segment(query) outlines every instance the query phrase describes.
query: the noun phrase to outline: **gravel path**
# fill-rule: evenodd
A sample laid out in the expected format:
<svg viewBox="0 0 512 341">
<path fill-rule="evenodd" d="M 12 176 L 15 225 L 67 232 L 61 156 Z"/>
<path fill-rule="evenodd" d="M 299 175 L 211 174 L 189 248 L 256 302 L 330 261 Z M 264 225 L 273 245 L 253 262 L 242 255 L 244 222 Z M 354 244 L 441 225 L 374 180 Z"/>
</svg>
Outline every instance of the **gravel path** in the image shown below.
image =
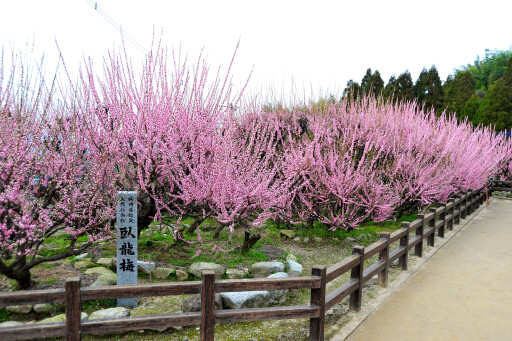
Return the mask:
<svg viewBox="0 0 512 341">
<path fill-rule="evenodd" d="M 457 234 L 445 245 L 420 269 L 355 330 L 348 340 L 512 340 L 512 237 L 512 200 L 500 199 L 495 198 L 492 203 L 481 211 Z"/>
</svg>

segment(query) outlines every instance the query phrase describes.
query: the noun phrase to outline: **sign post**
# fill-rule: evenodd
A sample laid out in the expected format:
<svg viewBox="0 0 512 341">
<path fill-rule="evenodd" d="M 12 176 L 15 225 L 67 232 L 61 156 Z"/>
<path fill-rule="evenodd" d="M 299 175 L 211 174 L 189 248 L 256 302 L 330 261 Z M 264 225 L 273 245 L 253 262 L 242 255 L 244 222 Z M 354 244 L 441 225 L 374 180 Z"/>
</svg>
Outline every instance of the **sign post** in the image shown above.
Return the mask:
<svg viewBox="0 0 512 341">
<path fill-rule="evenodd" d="M 117 285 L 133 284 L 137 284 L 137 261 L 138 257 L 137 246 L 137 191 L 122 191 L 117 193 Z M 137 298 L 123 298 L 117 300 L 117 306 L 137 306 Z"/>
</svg>

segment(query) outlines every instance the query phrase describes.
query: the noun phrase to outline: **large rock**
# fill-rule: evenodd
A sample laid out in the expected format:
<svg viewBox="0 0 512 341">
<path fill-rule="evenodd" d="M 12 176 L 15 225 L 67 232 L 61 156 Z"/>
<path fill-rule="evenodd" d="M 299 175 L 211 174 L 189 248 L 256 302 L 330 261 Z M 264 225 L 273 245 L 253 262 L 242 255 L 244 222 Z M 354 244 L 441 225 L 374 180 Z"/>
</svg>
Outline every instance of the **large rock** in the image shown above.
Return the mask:
<svg viewBox="0 0 512 341">
<path fill-rule="evenodd" d="M 198 262 L 197 263 L 193 263 L 189 268 L 189 273 L 193 274 L 195 276 L 200 278 L 201 276 L 202 271 L 207 270 L 211 270 L 215 272 L 215 278 L 220 278 L 224 275 L 226 270 L 225 266 L 218 264 L 214 263 Z"/>
<path fill-rule="evenodd" d="M 22 322 L 14 321 L 6 321 L 1 323 L 0 324 L 0 328 L 14 327 L 26 325 Z"/>
<path fill-rule="evenodd" d="M 182 303 L 182 311 L 185 312 L 196 312 L 201 311 L 201 295 L 193 295 L 193 296 L 186 298 Z M 222 302 L 222 298 L 220 294 L 216 292 L 215 297 L 215 310 L 219 310 L 223 308 Z"/>
<path fill-rule="evenodd" d="M 156 263 L 152 262 L 140 261 L 138 259 L 137 263 L 139 272 L 140 271 L 146 273 L 148 273 L 156 269 Z"/>
<path fill-rule="evenodd" d="M 274 273 L 280 272 L 284 272 L 285 268 L 283 263 L 275 261 L 273 262 L 262 262 L 254 263 L 250 268 L 250 272 L 253 277 L 257 278 L 261 278 L 266 277 Z"/>
<path fill-rule="evenodd" d="M 34 305 L 15 305 L 11 306 L 8 306 L 4 309 L 12 313 L 25 314 L 27 314 L 32 310 L 33 306 Z"/>
<path fill-rule="evenodd" d="M 45 314 L 52 313 L 60 311 L 64 311 L 65 305 L 62 303 L 52 304 L 46 303 L 42 303 L 44 304 L 35 304 L 33 308 L 34 311 L 39 314 Z"/>
<path fill-rule="evenodd" d="M 229 309 L 252 308 L 265 307 L 269 306 L 270 302 L 270 295 L 269 291 L 249 291 L 247 292 L 235 292 L 221 293 L 224 308 Z"/>
<path fill-rule="evenodd" d="M 130 316 L 130 310 L 126 308 L 122 307 L 114 307 L 93 312 L 89 317 L 89 320 L 96 319 L 104 319 L 121 318 Z"/>
<path fill-rule="evenodd" d="M 297 277 L 301 276 L 303 272 L 303 268 L 302 265 L 297 262 L 293 260 L 287 260 L 286 263 L 286 268 L 290 277 Z"/>
<path fill-rule="evenodd" d="M 106 274 L 100 275 L 97 279 L 91 286 L 92 287 L 101 286 L 116 285 L 117 283 L 117 275 L 113 273 L 109 274 Z"/>
<path fill-rule="evenodd" d="M 37 324 L 49 323 L 62 322 L 66 321 L 66 313 L 58 315 L 48 318 L 47 318 L 37 322 Z M 88 316 L 87 313 L 83 312 L 81 312 L 81 321 L 83 321 L 87 320 Z"/>
<path fill-rule="evenodd" d="M 227 269 L 226 272 L 228 279 L 241 279 L 245 277 L 246 273 L 244 270 L 236 269 Z"/>
<path fill-rule="evenodd" d="M 187 280 L 189 276 L 185 271 L 181 270 L 177 269 L 179 270 L 176 270 L 176 276 L 179 281 L 185 281 Z"/>
<path fill-rule="evenodd" d="M 75 259 L 76 261 L 80 261 L 83 260 L 89 256 L 89 254 L 87 253 L 83 253 L 81 254 L 76 256 Z"/>
<path fill-rule="evenodd" d="M 158 279 L 165 279 L 169 277 L 175 270 L 175 268 L 171 268 L 157 267 L 153 272 L 153 276 Z"/>
<path fill-rule="evenodd" d="M 116 265 L 116 258 L 114 257 L 110 257 L 112 258 L 99 258 L 96 262 L 96 264 L 103 265 L 101 266 L 111 267 Z"/>
<path fill-rule="evenodd" d="M 288 289 L 284 289 L 282 290 L 273 290 L 269 292 L 270 296 L 270 300 L 269 300 L 271 304 L 280 304 L 285 302 L 288 293 Z M 290 276 L 287 273 L 283 272 L 279 272 L 266 277 L 269 278 L 282 278 Z"/>
<path fill-rule="evenodd" d="M 82 260 L 74 263 L 74 267 L 77 269 L 86 268 L 90 267 L 94 265 L 90 260 Z"/>
<path fill-rule="evenodd" d="M 112 274 L 114 273 L 110 270 L 104 267 L 94 267 L 86 270 L 85 273 L 87 275 L 94 274 L 98 274 L 102 275 L 107 274 Z"/>
<path fill-rule="evenodd" d="M 293 230 L 280 230 L 280 235 L 286 238 L 287 239 L 293 239 L 295 236 L 295 231 Z"/>
</svg>

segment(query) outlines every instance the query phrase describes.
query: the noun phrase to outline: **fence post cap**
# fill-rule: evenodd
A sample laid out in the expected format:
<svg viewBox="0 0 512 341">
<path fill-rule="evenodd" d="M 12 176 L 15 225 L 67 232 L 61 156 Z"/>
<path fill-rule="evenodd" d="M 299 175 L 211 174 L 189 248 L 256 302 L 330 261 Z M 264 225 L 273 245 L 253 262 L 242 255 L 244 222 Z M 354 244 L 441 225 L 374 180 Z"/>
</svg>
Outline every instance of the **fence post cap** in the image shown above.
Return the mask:
<svg viewBox="0 0 512 341">
<path fill-rule="evenodd" d="M 387 231 L 383 231 L 385 232 L 380 232 L 380 237 L 383 238 L 389 239 L 390 237 L 391 232 Z"/>
<path fill-rule="evenodd" d="M 360 255 L 364 254 L 365 247 L 363 246 L 357 245 L 353 247 L 352 251 L 354 251 L 351 253 L 356 254 L 360 254 Z"/>
<path fill-rule="evenodd" d="M 76 276 L 72 277 L 70 277 L 66 278 L 66 282 L 80 282 L 80 277 Z"/>
</svg>

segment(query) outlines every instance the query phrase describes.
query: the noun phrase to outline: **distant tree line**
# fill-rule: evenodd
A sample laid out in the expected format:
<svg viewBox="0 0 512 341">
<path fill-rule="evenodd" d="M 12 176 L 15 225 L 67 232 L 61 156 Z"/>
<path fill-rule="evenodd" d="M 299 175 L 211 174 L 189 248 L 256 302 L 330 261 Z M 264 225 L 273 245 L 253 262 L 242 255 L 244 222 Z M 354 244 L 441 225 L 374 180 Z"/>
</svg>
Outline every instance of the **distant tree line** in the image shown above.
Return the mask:
<svg viewBox="0 0 512 341">
<path fill-rule="evenodd" d="M 356 100 L 364 95 L 373 94 L 381 95 L 385 101 L 411 101 L 415 100 L 420 104 L 424 104 L 426 109 L 434 108 L 439 115 L 444 111 L 455 113 L 459 120 L 467 119 L 475 125 L 494 126 L 497 131 L 512 130 L 512 49 L 504 51 L 498 50 L 491 51 L 486 49 L 484 58 L 477 57 L 474 63 L 461 67 L 452 74 L 451 73 L 443 83 L 434 64 L 428 71 L 425 67 L 414 83 L 408 69 L 397 77 L 393 74 L 386 85 L 378 70 L 372 71 L 369 67 L 360 83 L 349 79 L 343 93 L 344 97 L 350 100 Z"/>
</svg>

